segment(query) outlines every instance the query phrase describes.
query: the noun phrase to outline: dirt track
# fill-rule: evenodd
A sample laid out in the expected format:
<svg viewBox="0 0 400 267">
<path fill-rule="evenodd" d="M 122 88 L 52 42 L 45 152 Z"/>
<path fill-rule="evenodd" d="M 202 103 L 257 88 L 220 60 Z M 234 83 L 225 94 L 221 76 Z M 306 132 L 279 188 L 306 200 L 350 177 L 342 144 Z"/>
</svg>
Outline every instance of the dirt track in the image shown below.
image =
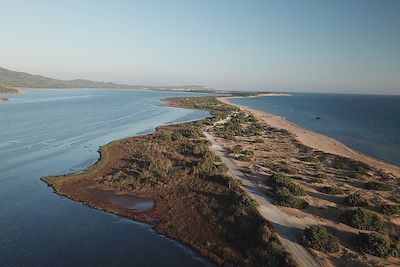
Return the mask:
<svg viewBox="0 0 400 267">
<path fill-rule="evenodd" d="M 242 181 L 243 189 L 253 198 L 259 203 L 259 210 L 261 214 L 266 220 L 270 221 L 277 232 L 281 242 L 294 259 L 300 266 L 309 267 L 316 267 L 323 266 L 309 251 L 300 244 L 299 229 L 304 229 L 307 225 L 304 220 L 300 221 L 298 218 L 286 214 L 279 210 L 276 206 L 272 204 L 269 198 L 263 193 L 261 189 L 252 183 L 248 178 L 235 164 L 227 155 L 226 150 L 216 142 L 215 138 L 207 132 L 203 133 L 212 144 L 211 149 L 221 158 L 228 168 L 234 178 Z"/>
</svg>

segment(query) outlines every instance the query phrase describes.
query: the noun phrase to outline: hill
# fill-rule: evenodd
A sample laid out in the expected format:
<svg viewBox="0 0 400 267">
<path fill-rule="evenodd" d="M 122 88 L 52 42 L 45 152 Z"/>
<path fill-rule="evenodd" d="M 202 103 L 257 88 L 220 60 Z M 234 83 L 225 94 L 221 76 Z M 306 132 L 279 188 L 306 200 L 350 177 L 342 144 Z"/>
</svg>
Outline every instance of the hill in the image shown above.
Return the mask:
<svg viewBox="0 0 400 267">
<path fill-rule="evenodd" d="M 23 72 L 17 72 L 0 67 L 0 86 L 7 87 L 43 88 L 113 88 L 136 89 L 158 90 L 177 91 L 206 92 L 211 92 L 216 91 L 212 88 L 198 85 L 167 86 L 156 86 L 134 85 L 128 85 L 109 82 L 99 82 L 81 79 L 69 80 L 62 80 L 50 78 L 39 75 L 34 75 Z"/>
</svg>

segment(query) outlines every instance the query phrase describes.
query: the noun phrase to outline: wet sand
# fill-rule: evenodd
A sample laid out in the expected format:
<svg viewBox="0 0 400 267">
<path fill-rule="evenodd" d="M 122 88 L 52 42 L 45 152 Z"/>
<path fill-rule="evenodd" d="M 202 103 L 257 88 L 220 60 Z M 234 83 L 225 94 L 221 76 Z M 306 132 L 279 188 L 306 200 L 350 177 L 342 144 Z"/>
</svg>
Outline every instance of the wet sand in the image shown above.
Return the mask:
<svg viewBox="0 0 400 267">
<path fill-rule="evenodd" d="M 400 167 L 395 165 L 384 162 L 362 154 L 349 148 L 342 143 L 335 139 L 309 130 L 303 128 L 288 121 L 282 117 L 261 111 L 245 106 L 233 103 L 229 101 L 229 98 L 238 98 L 236 97 L 218 97 L 218 100 L 226 104 L 235 106 L 243 110 L 251 113 L 258 119 L 273 127 L 287 130 L 294 134 L 298 140 L 305 145 L 324 152 L 349 158 L 363 162 L 373 166 L 386 172 L 395 175 L 397 178 L 400 177 Z M 264 94 L 259 96 L 281 96 L 287 94 Z"/>
</svg>

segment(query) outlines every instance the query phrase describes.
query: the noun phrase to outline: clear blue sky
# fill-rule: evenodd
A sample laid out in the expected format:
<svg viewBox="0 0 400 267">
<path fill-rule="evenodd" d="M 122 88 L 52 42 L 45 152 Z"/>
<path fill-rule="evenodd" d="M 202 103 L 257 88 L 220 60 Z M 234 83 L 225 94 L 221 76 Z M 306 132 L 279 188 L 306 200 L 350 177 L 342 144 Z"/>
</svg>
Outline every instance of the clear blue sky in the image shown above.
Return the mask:
<svg viewBox="0 0 400 267">
<path fill-rule="evenodd" d="M 147 1 L 39 1 L 0 0 L 0 66 L 11 69 L 65 79 L 81 78 L 135 84 L 197 84 L 208 85 L 221 89 L 249 89 L 338 92 L 391 93 L 400 94 L 400 1 L 378 0 L 374 1 L 362 0 L 324 1 L 320 0 L 254 1 L 217 0 Z"/>
</svg>

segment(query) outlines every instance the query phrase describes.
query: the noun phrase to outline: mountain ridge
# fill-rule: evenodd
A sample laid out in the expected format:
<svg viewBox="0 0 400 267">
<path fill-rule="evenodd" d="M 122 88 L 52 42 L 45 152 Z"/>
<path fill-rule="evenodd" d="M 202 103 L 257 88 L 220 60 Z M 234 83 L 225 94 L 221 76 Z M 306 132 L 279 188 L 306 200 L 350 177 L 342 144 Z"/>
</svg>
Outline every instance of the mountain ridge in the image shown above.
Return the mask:
<svg viewBox="0 0 400 267">
<path fill-rule="evenodd" d="M 162 86 L 133 85 L 113 83 L 114 82 L 100 82 L 83 79 L 63 80 L 45 77 L 41 75 L 31 74 L 24 72 L 14 71 L 0 67 L 0 86 L 8 87 L 27 88 L 102 88 L 125 89 L 133 89 L 156 90 L 181 91 L 206 92 L 213 92 L 216 90 L 208 86 L 197 85 Z"/>
</svg>

